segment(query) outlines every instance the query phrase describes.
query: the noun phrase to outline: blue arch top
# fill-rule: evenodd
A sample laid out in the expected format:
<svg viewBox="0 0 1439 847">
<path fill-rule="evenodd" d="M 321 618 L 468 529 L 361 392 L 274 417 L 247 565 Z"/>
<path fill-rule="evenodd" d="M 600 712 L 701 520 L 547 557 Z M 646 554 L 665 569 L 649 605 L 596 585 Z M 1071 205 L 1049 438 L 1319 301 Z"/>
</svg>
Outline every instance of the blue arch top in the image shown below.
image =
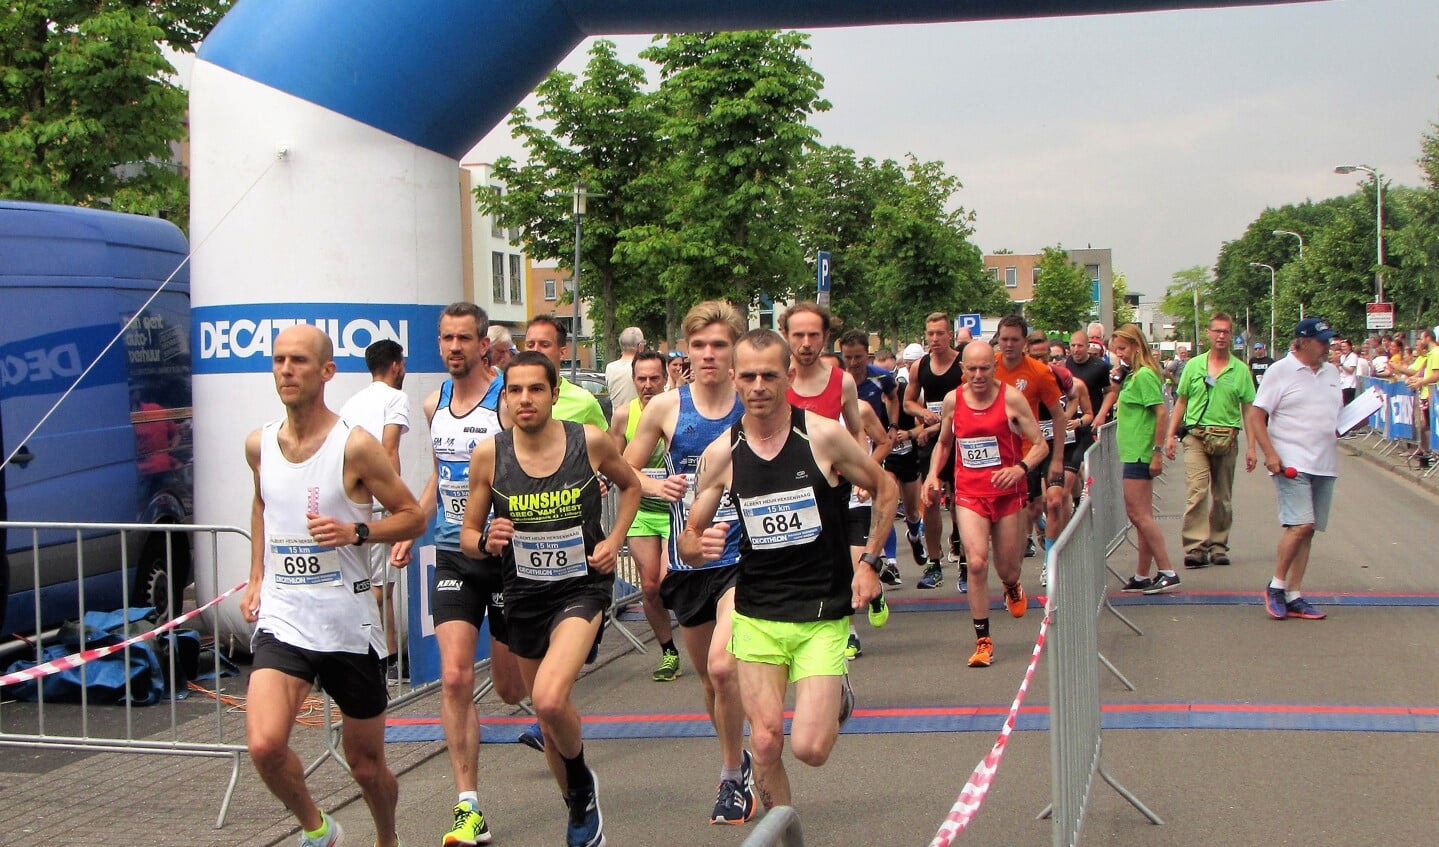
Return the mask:
<svg viewBox="0 0 1439 847">
<path fill-rule="evenodd" d="M 1303 2 L 1308 0 L 893 0 L 887 4 L 865 0 L 633 0 L 304 0 L 241 0 L 204 42 L 199 55 L 206 61 L 458 160 L 585 37 L 592 35 L 792 27 L 806 28 L 1016 18 Z"/>
</svg>

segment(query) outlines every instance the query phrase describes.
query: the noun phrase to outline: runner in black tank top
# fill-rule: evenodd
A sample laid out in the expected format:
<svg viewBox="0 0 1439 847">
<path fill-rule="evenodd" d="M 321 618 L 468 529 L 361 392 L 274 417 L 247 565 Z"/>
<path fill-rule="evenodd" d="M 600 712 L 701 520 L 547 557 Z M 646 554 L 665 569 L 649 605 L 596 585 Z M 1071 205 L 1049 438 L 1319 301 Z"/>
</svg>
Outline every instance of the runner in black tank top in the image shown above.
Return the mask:
<svg viewBox="0 0 1439 847">
<path fill-rule="evenodd" d="M 954 334 L 949 317 L 942 313 L 933 313 L 926 318 L 925 337 L 930 352 L 920 360 L 906 393 L 904 405 L 915 417 L 919 459 L 922 475 L 928 471 L 934 446 L 939 437 L 939 422 L 944 397 L 962 383 L 961 350 L 953 348 Z M 941 503 L 936 500 L 923 509 L 923 546 L 925 553 L 924 572 L 915 585 L 921 589 L 938 589 L 944 580 L 940 561 L 943 526 Z M 964 564 L 957 531 L 957 520 L 951 510 L 950 552 L 952 561 L 960 562 L 958 589 L 963 594 L 967 589 L 967 570 Z M 942 360 L 948 358 L 949 365 L 937 373 L 934 364 L 937 356 Z M 952 470 L 940 478 L 947 485 L 952 485 Z"/>
<path fill-rule="evenodd" d="M 769 620 L 797 622 L 849 617 L 853 568 L 849 562 L 848 541 L 844 529 L 848 511 L 849 483 L 830 485 L 816 463 L 808 441 L 803 410 L 793 409 L 791 430 L 780 453 L 769 461 L 755 455 L 738 423 L 730 429 L 734 480 L 729 493 L 743 525 L 736 611 Z"/>
<path fill-rule="evenodd" d="M 578 596 L 602 596 L 607 606 L 614 582 L 614 571 L 603 573 L 588 567 L 586 559 L 603 535 L 601 520 L 602 505 L 598 479 L 591 467 L 583 425 L 561 420 L 565 439 L 565 454 L 557 471 L 541 480 L 529 475 L 520 465 L 515 454 L 513 430 L 496 435 L 493 492 L 494 515 L 511 519 L 516 534 L 503 553 L 503 574 L 508 620 L 540 617 Z"/>
<path fill-rule="evenodd" d="M 790 406 L 786 399 L 791 360 L 784 340 L 772 330 L 752 330 L 735 345 L 734 382 L 746 410 L 730 439 L 716 439 L 700 457 L 693 507 L 678 546 L 683 559 L 692 566 L 721 557 L 730 527 L 714 518 L 723 501 L 736 504 L 743 535 L 729 649 L 737 663 L 745 714 L 750 722 L 756 787 L 766 806 L 789 804 L 791 797 L 782 754 L 785 733 L 784 704 L 789 681 L 795 684 L 794 750 L 802 762 L 817 767 L 825 762 L 853 705 L 844 658 L 848 615 L 878 598 L 883 533 L 898 499 L 895 485 L 840 423 Z M 869 543 L 856 566 L 850 558 L 846 535 L 847 497 L 841 494 L 840 477 L 874 493 Z"/>
<path fill-rule="evenodd" d="M 584 759 L 581 723 L 570 694 L 587 652 L 600 631 L 602 614 L 610 602 L 617 553 L 638 510 L 641 490 L 635 471 L 623 459 L 614 440 L 595 426 L 555 420 L 551 414 L 559 393 L 559 378 L 553 362 L 540 352 L 528 351 L 516 355 L 506 368 L 505 400 L 515 427 L 475 447 L 470 464 L 470 493 L 461 534 L 462 551 L 474 557 L 483 552 L 502 557 L 509 643 L 536 707 L 543 734 L 544 750 L 569 807 L 567 843 L 579 847 L 601 847 L 604 842 L 597 781 Z M 618 490 L 619 506 L 611 533 L 603 535 L 597 473 L 603 473 Z M 486 529 L 482 517 L 494 506 L 494 516 Z M 536 680 L 544 683 L 536 695 Z"/>
</svg>

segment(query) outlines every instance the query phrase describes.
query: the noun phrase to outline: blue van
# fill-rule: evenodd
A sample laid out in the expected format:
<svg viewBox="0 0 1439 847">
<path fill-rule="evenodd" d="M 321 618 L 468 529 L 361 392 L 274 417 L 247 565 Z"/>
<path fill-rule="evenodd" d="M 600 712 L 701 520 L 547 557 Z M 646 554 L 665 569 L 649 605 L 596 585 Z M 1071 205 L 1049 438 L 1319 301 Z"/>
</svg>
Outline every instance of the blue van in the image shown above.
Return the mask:
<svg viewBox="0 0 1439 847">
<path fill-rule="evenodd" d="M 192 521 L 191 380 L 189 283 L 186 238 L 176 226 L 161 219 L 82 208 L 0 200 L 0 442 L 11 461 L 0 468 L 0 516 L 14 522 L 188 523 Z M 75 532 L 0 531 L 7 554 L 0 634 L 37 632 L 77 616 L 79 591 Z M 175 609 L 190 576 L 190 541 L 185 533 L 172 536 L 174 586 L 167 581 L 165 534 L 127 533 L 131 605 Z M 82 540 L 86 609 L 113 609 L 121 605 L 122 557 L 120 533 L 87 532 Z M 107 352 L 106 347 L 137 312 L 137 318 Z M 93 362 L 95 366 L 76 386 L 76 380 Z M 36 619 L 36 590 L 40 598 L 40 620 Z"/>
</svg>

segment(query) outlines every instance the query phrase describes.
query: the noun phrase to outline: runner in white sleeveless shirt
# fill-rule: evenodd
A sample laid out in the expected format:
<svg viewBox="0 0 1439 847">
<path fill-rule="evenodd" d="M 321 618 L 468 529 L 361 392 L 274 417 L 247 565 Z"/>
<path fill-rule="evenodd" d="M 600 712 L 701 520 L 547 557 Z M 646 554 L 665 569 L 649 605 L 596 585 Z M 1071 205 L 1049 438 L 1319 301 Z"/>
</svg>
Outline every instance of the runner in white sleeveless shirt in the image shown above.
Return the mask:
<svg viewBox="0 0 1439 847">
<path fill-rule="evenodd" d="M 348 764 L 372 815 L 379 847 L 396 846 L 395 813 L 399 787 L 384 758 L 384 729 L 387 694 L 381 669 L 386 650 L 376 605 L 370 595 L 369 562 L 363 545 L 412 539 L 424 529 L 420 508 L 394 469 L 379 442 L 365 430 L 350 427 L 324 404 L 324 386 L 335 374 L 332 341 L 314 326 L 298 325 L 284 330 L 274 339 L 273 376 L 287 416 L 248 435 L 245 447 L 255 486 L 251 523 L 252 555 L 250 578 L 240 604 L 247 619 L 257 624 L 252 644 L 254 670 L 249 680 L 246 716 L 249 754 L 266 786 L 294 813 L 302 829 L 301 847 L 331 847 L 341 842 L 342 827 L 316 805 L 305 784 L 303 766 L 288 743 L 294 719 L 317 679 L 345 716 L 344 748 Z M 367 525 L 373 499 L 391 515 Z"/>
</svg>

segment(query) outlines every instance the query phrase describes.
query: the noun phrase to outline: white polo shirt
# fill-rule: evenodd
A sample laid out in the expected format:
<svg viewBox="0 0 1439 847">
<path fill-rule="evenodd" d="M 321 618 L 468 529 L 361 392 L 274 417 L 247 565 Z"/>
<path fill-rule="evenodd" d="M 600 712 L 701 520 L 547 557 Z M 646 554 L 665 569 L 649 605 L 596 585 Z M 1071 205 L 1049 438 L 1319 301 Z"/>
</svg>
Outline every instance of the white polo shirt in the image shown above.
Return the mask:
<svg viewBox="0 0 1439 847">
<path fill-rule="evenodd" d="M 1316 371 L 1304 365 L 1291 353 L 1273 363 L 1266 372 L 1252 405 L 1268 413 L 1268 434 L 1284 465 L 1312 475 L 1338 477 L 1338 460 L 1336 426 L 1342 403 L 1339 370 L 1327 361 Z"/>
</svg>

